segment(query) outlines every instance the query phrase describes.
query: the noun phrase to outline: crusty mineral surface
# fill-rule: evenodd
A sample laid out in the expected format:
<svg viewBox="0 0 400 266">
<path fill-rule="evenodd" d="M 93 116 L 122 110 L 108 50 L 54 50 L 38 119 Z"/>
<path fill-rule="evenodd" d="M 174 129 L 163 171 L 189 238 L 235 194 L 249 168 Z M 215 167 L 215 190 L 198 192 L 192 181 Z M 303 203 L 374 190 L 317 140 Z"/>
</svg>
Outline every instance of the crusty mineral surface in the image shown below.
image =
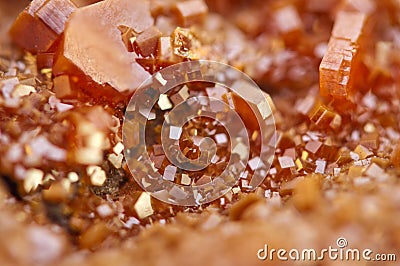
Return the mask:
<svg viewBox="0 0 400 266">
<path fill-rule="evenodd" d="M 131 0 L 80 1 L 74 0 L 33 0 L 0 2 L 0 222 L 0 265 L 312 265 L 397 265 L 394 259 L 400 260 L 400 130 L 399 126 L 400 46 L 400 3 L 394 0 L 328 0 L 275 1 Z M 248 75 L 265 91 L 275 119 L 277 146 L 271 168 L 266 172 L 264 182 L 252 192 L 247 179 L 252 174 L 253 160 L 247 166 L 248 173 L 222 197 L 208 204 L 192 207 L 169 205 L 153 198 L 136 183 L 126 164 L 122 131 L 123 118 L 130 98 L 144 80 L 165 67 L 199 58 L 230 64 Z M 193 159 L 199 156 L 199 144 L 192 135 L 214 138 L 220 147 L 212 169 L 204 170 L 202 177 L 182 172 L 171 166 L 160 142 L 160 119 L 174 107 L 195 94 L 212 96 L 232 104 L 249 132 L 250 156 L 259 149 L 260 138 L 247 102 L 223 87 L 192 83 L 162 95 L 148 117 L 150 159 L 166 180 L 184 185 L 208 183 L 224 169 L 229 137 L 219 124 L 207 119 L 189 121 L 177 138 L 183 154 Z M 270 249 L 314 249 L 319 252 L 330 247 L 344 251 L 350 249 L 371 250 L 369 262 L 364 259 L 347 261 L 343 259 L 280 260 L 276 253 L 264 260 L 258 258 L 266 246 Z M 138 133 L 134 124 L 130 129 L 133 136 Z"/>
</svg>

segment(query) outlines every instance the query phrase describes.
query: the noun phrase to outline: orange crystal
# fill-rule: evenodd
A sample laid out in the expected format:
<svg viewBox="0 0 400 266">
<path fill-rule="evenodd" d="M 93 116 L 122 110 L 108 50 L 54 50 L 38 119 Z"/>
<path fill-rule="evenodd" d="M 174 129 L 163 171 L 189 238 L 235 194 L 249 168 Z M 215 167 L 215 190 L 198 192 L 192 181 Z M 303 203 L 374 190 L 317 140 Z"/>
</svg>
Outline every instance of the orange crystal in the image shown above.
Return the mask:
<svg viewBox="0 0 400 266">
<path fill-rule="evenodd" d="M 53 81 L 54 90 L 57 98 L 60 99 L 62 99 L 74 96 L 75 94 L 75 92 L 73 91 L 69 76 L 65 75 L 60 75 L 62 76 L 55 77 Z"/>
<path fill-rule="evenodd" d="M 322 96 L 332 96 L 333 98 L 346 99 L 350 99 L 353 92 L 354 82 L 355 76 L 359 70 L 357 59 L 359 53 L 360 47 L 362 44 L 360 40 L 364 30 L 365 30 L 366 19 L 366 15 L 358 12 L 344 12 L 342 11 L 338 13 L 337 17 L 328 46 L 328 50 L 323 58 L 319 68 L 320 74 L 320 91 Z"/>
<path fill-rule="evenodd" d="M 17 45 L 26 50 L 32 53 L 36 53 L 42 51 L 47 51 L 52 45 L 57 38 L 57 34 L 45 25 L 44 22 L 30 14 L 27 10 L 24 10 L 18 17 L 10 30 L 10 35 L 12 39 Z"/>
<path fill-rule="evenodd" d="M 71 1 L 59 0 L 49 0 L 36 12 L 36 16 L 40 18 L 43 22 L 57 34 L 60 35 L 64 30 L 66 22 L 71 13 L 75 11 L 76 7 Z"/>
<path fill-rule="evenodd" d="M 140 0 L 133 1 L 123 0 L 119 1 L 113 0 L 108 0 L 78 9 L 71 17 L 65 32 L 65 36 L 61 54 L 82 71 L 96 83 L 100 85 L 109 85 L 119 92 L 133 91 L 145 80 L 150 76 L 136 61 L 137 55 L 127 50 L 122 40 L 120 31 L 117 29 L 121 25 L 131 28 L 136 32 L 142 32 L 153 25 L 153 19 L 151 16 L 148 2 Z"/>
<path fill-rule="evenodd" d="M 138 47 L 141 54 L 146 57 L 155 54 L 157 47 L 159 38 L 161 37 L 161 32 L 155 27 L 151 27 L 146 30 L 140 34 L 138 36 L 135 43 L 136 43 Z"/>
<path fill-rule="evenodd" d="M 50 0 L 46 1 L 42 0 L 34 0 L 18 17 L 10 29 L 10 36 L 15 43 L 29 52 L 35 53 L 48 51 L 63 31 L 67 19 L 76 8 L 76 7 L 70 0 Z"/>
<path fill-rule="evenodd" d="M 208 11 L 207 5 L 205 4 L 203 0 L 191 0 L 187 1 L 179 2 L 176 4 L 176 8 L 178 12 L 181 24 L 186 27 L 196 23 L 202 22 L 206 15 Z"/>
</svg>

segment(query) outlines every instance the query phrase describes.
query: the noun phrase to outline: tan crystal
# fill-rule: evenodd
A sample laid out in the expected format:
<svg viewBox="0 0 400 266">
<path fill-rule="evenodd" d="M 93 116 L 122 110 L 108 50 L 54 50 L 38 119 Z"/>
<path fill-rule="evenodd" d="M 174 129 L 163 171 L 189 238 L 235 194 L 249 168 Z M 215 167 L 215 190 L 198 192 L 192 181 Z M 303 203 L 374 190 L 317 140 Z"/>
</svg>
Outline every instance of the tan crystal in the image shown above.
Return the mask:
<svg viewBox="0 0 400 266">
<path fill-rule="evenodd" d="M 137 32 L 141 32 L 150 27 L 153 23 L 153 19 L 150 15 L 149 6 L 147 2 L 140 0 L 131 1 L 127 0 L 115 1 L 117 0 L 107 0 L 85 7 L 79 9 L 72 15 L 65 31 L 65 37 L 63 51 L 64 56 L 95 81 L 100 84 L 109 84 L 115 89 L 120 92 L 131 91 L 135 89 L 145 80 L 150 76 L 135 60 L 137 56 L 133 53 L 128 52 L 122 41 L 118 28 L 119 25 L 124 25 L 133 29 Z"/>
</svg>

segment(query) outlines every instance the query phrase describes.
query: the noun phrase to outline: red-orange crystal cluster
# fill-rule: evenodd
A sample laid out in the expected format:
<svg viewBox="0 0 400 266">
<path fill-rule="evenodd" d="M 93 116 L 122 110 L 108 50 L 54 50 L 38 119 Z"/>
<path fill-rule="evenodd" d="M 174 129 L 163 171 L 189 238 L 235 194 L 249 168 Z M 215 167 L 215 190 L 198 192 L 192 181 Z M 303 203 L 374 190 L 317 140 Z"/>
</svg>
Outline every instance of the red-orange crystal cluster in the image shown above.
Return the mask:
<svg viewBox="0 0 400 266">
<path fill-rule="evenodd" d="M 400 256 L 400 211 L 398 206 L 400 191 L 400 92 L 400 3 L 395 0 L 287 0 L 283 1 L 195 0 L 35 0 L 0 2 L 0 34 L 8 32 L 8 37 L 0 36 L 0 178 L 0 236 L 0 261 L 5 265 L 96 265 L 110 263 L 121 265 L 205 265 L 211 262 L 233 265 L 278 265 L 279 261 L 259 261 L 255 253 L 267 243 L 270 248 L 326 248 L 334 245 L 338 236 L 346 237 L 351 247 Z M 243 71 L 268 93 L 277 128 L 275 157 L 263 183 L 254 191 L 250 191 L 246 175 L 219 200 L 197 207 L 171 206 L 157 201 L 136 184 L 124 161 L 121 124 L 130 97 L 145 79 L 163 68 L 180 62 L 207 59 L 229 64 Z M 191 84 L 188 88 L 180 87 L 164 97 L 149 120 L 149 153 L 154 164 L 167 180 L 178 173 L 174 182 L 184 185 L 208 183 L 224 166 L 224 161 L 216 161 L 206 175 L 187 175 L 170 165 L 160 144 L 160 116 L 192 95 L 223 95 L 222 100 L 233 105 L 247 128 L 254 153 L 261 138 L 247 102 L 221 87 L 207 87 Z M 219 123 L 205 119 L 188 121 L 183 129 L 180 144 L 183 154 L 195 159 L 200 155 L 193 135 L 212 136 L 222 148 L 229 147 L 229 139 Z M 339 261 L 320 261 L 318 265 L 340 265 Z M 227 154 L 223 148 L 218 154 L 221 159 Z M 365 261 L 353 261 L 354 265 L 365 265 Z M 133 126 L 131 134 L 139 134 Z"/>
</svg>

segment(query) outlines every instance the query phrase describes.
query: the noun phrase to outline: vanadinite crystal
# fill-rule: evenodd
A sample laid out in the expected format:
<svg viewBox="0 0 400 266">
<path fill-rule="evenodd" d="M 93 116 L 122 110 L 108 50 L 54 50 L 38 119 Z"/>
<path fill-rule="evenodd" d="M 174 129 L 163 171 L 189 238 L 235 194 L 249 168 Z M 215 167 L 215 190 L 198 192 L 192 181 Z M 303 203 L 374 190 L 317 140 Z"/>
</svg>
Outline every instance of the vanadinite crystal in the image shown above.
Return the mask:
<svg viewBox="0 0 400 266">
<path fill-rule="evenodd" d="M 21 47 L 33 53 L 44 52 L 49 50 L 63 32 L 67 19 L 74 10 L 75 12 L 76 6 L 69 0 L 54 0 L 50 1 L 38 0 L 33 0 L 30 4 L 19 16 L 10 30 L 10 34 L 14 42 L 18 44 Z"/>
<path fill-rule="evenodd" d="M 255 253 L 267 244 L 270 249 L 302 249 L 335 247 L 338 237 L 347 238 L 349 247 L 400 256 L 400 178 L 400 92 L 400 3 L 395 0 L 290 0 L 285 1 L 193 0 L 21 0 L 17 1 L 0 1 L 0 180 L 0 259 L 1 265 L 166 265 L 205 265 L 209 264 L 244 265 L 278 265 L 277 259 L 260 261 Z M 157 95 L 152 109 L 138 109 L 139 117 L 129 117 L 128 101 L 144 80 L 169 66 L 203 59 L 229 64 L 250 76 L 266 92 L 262 98 L 248 92 L 243 98 L 220 84 L 192 82 L 177 86 L 169 92 L 147 91 L 139 105 Z M 194 207 L 170 205 L 158 200 L 142 189 L 158 183 L 148 175 L 158 173 L 162 180 L 181 187 L 206 186 L 225 170 L 232 153 L 237 161 L 249 154 L 248 164 L 234 166 L 242 170 L 234 186 L 214 201 Z M 233 140 L 221 122 L 227 116 L 221 111 L 214 117 L 210 114 L 222 106 L 214 103 L 207 107 L 200 99 L 205 96 L 217 99 L 237 113 L 246 130 Z M 261 150 L 262 135 L 256 118 L 270 116 L 272 111 L 276 129 L 268 145 L 276 147 L 274 155 L 266 160 L 272 166 L 267 170 Z M 138 162 L 131 173 L 127 166 L 133 161 L 125 152 L 140 156 L 141 123 L 146 120 L 146 147 L 151 163 L 147 168 Z M 197 111 L 201 116 L 184 122 L 181 128 L 172 123 L 167 133 L 163 135 L 162 123 L 169 123 L 175 109 Z M 210 162 L 209 168 L 185 172 L 173 163 L 186 159 Z M 186 197 L 183 188 L 160 191 L 174 199 Z M 156 74 L 153 79 L 160 87 L 177 73 L 166 76 Z M 129 137 L 125 142 L 122 129 L 125 111 L 131 123 L 125 124 Z M 252 178 L 258 170 L 262 183 L 253 190 Z M 267 102 L 272 109 L 257 116 L 253 111 L 262 109 Z M 338 265 L 344 262 L 322 260 L 317 265 Z M 352 265 L 365 265 L 367 261 L 350 261 Z M 200 71 L 187 74 L 186 78 L 200 76 Z M 236 85 L 246 92 L 246 83 Z M 176 156 L 168 157 L 171 149 Z M 140 185 L 134 181 L 140 176 Z M 381 265 L 391 265 L 389 260 Z"/>
<path fill-rule="evenodd" d="M 367 16 L 360 12 L 350 12 L 340 11 L 337 15 L 331 37 L 329 41 L 327 51 L 322 60 L 320 67 L 320 81 L 321 93 L 324 97 L 329 95 L 335 98 L 348 99 L 352 96 L 357 88 L 354 80 L 357 80 L 357 76 L 364 74 L 360 69 L 360 50 L 364 44 L 361 38 L 366 38 L 363 34 L 365 31 Z"/>
<path fill-rule="evenodd" d="M 95 82 L 101 85 L 106 84 L 110 85 L 118 91 L 121 92 L 133 90 L 141 84 L 149 75 L 141 66 L 134 61 L 136 57 L 134 53 L 130 53 L 123 44 L 118 26 L 122 25 L 130 28 L 135 32 L 140 33 L 153 25 L 153 19 L 150 15 L 149 6 L 147 2 L 143 1 L 124 1 L 108 0 L 99 3 L 84 7 L 76 11 L 72 16 L 65 31 L 65 35 L 63 45 L 60 49 L 63 56 L 69 60 L 80 69 Z"/>
</svg>

